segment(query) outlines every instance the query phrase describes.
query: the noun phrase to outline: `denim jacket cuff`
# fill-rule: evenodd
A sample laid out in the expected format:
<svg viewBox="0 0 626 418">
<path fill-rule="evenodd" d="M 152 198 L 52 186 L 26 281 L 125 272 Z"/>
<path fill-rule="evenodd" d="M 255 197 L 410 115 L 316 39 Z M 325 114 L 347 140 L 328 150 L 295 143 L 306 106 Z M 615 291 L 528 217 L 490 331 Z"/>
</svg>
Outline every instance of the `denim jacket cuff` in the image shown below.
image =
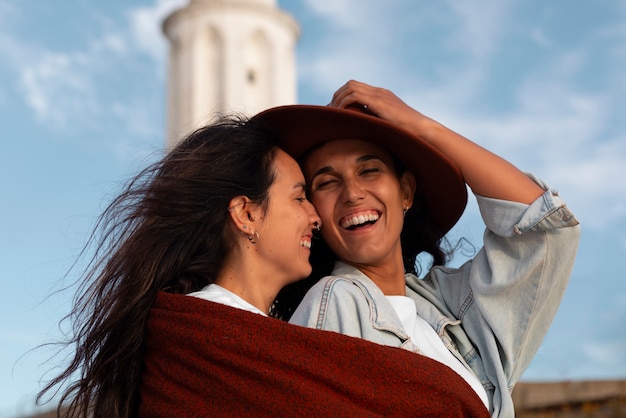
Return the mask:
<svg viewBox="0 0 626 418">
<path fill-rule="evenodd" d="M 559 196 L 557 191 L 551 188 L 545 183 L 532 174 L 527 175 L 546 192 L 529 205 L 517 202 L 513 202 L 476 195 L 477 200 L 481 215 L 488 229 L 498 235 L 506 237 L 523 234 L 528 231 L 547 230 L 577 225 L 578 221 Z"/>
</svg>

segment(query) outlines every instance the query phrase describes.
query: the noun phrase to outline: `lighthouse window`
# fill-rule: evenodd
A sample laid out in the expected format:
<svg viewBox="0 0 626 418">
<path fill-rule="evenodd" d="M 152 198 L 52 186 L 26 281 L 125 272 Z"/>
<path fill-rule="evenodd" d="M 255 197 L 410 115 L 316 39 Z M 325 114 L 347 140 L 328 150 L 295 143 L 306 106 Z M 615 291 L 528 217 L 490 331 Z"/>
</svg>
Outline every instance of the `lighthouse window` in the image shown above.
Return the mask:
<svg viewBox="0 0 626 418">
<path fill-rule="evenodd" d="M 248 70 L 247 75 L 247 79 L 250 84 L 254 83 L 256 78 L 254 70 Z"/>
</svg>

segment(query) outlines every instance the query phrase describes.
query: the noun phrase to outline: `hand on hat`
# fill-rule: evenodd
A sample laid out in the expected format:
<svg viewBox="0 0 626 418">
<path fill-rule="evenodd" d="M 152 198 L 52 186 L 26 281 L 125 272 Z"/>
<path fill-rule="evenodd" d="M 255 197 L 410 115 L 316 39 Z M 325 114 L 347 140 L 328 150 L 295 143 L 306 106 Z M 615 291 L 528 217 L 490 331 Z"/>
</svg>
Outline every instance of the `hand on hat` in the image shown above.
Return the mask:
<svg viewBox="0 0 626 418">
<path fill-rule="evenodd" d="M 350 80 L 335 92 L 329 106 L 341 108 L 350 108 L 355 106 L 364 107 L 367 112 L 386 120 L 415 134 L 428 141 L 427 133 L 435 122 L 409 106 L 392 92 L 387 89 L 375 87 L 369 85 L 355 80 Z"/>
</svg>

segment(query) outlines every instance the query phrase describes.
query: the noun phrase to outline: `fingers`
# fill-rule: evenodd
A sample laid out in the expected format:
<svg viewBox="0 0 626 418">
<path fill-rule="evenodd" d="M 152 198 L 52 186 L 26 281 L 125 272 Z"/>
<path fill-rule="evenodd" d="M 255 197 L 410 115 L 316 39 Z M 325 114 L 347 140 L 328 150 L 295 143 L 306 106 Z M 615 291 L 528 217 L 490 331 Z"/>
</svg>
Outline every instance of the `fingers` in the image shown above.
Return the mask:
<svg viewBox="0 0 626 418">
<path fill-rule="evenodd" d="M 336 91 L 333 95 L 330 105 L 334 107 L 345 108 L 352 106 L 356 104 L 361 105 L 368 105 L 368 100 L 371 96 L 372 92 L 376 88 L 361 82 L 350 80 Z"/>
<path fill-rule="evenodd" d="M 356 108 L 361 111 L 376 116 L 380 116 L 379 111 L 384 108 L 385 99 L 384 94 L 389 92 L 387 90 L 376 87 L 354 80 L 350 80 L 335 92 L 329 106 L 345 109 L 350 108 Z"/>
<path fill-rule="evenodd" d="M 330 106 L 341 108 L 347 108 L 357 106 L 366 112 L 380 117 L 392 119 L 395 112 L 403 110 L 407 106 L 392 92 L 386 89 L 372 86 L 355 80 L 350 80 L 342 86 L 335 92 L 331 101 Z"/>
</svg>

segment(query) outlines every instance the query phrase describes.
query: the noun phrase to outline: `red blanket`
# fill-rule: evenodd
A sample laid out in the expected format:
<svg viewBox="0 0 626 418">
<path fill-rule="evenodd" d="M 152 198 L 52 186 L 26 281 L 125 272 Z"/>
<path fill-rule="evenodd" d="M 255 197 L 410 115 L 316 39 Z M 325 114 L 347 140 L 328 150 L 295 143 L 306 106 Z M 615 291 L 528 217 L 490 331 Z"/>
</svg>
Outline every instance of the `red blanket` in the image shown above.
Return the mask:
<svg viewBox="0 0 626 418">
<path fill-rule="evenodd" d="M 140 415 L 152 417 L 230 416 L 281 417 L 373 417 L 377 416 L 464 417 L 489 417 L 488 412 L 478 397 L 463 379 L 446 366 L 422 356 L 400 349 L 382 346 L 352 337 L 295 326 L 281 321 L 187 296 L 160 293 L 152 310 L 147 323 L 145 370 L 142 377 Z"/>
</svg>

